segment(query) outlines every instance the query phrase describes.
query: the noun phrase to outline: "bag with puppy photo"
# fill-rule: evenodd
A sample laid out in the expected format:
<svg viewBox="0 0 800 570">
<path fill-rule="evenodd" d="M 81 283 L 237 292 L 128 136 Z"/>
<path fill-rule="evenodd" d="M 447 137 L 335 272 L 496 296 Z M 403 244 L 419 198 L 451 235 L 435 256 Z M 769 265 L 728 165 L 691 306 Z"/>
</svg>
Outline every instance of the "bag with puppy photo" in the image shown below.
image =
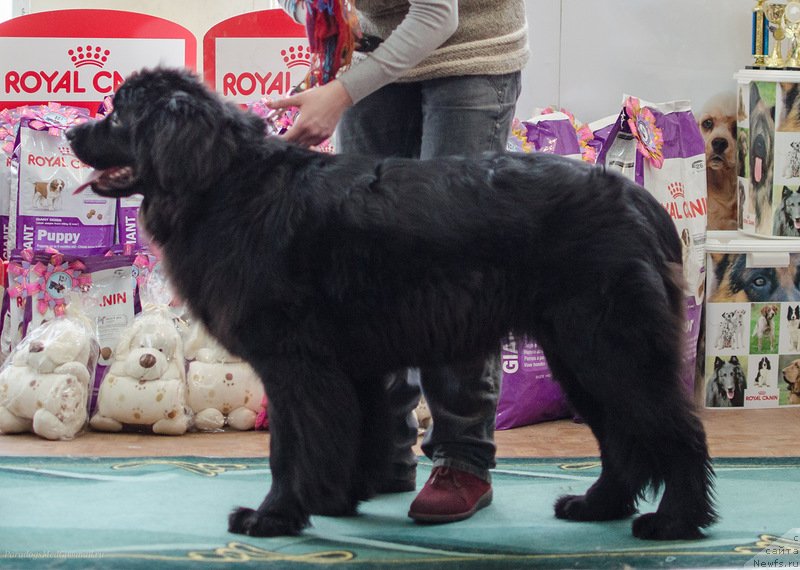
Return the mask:
<svg viewBox="0 0 800 570">
<path fill-rule="evenodd" d="M 610 169 L 616 170 L 641 185 L 657 199 L 672 217 L 681 240 L 683 269 L 686 286 L 687 313 L 684 380 L 690 395 L 694 392 L 695 368 L 705 287 L 705 247 L 707 223 L 707 190 L 705 144 L 688 101 L 677 101 L 654 104 L 625 94 L 622 109 L 601 149 L 598 162 Z"/>
<path fill-rule="evenodd" d="M 2 150 L 0 154 L 0 228 L 2 232 L 2 239 L 0 239 L 0 258 L 7 260 L 9 252 L 7 248 L 9 228 L 10 205 L 12 189 L 15 185 L 18 175 L 16 166 L 12 160 L 13 153 L 20 117 L 20 110 L 15 108 L 0 110 L 0 143 Z"/>
<path fill-rule="evenodd" d="M 87 254 L 101 254 L 114 245 L 116 200 L 88 192 L 80 196 L 74 196 L 72 191 L 89 177 L 91 170 L 75 157 L 65 135 L 68 128 L 88 120 L 88 114 L 84 109 L 51 104 L 27 109 L 21 119 L 14 156 L 19 169 L 17 190 L 12 193 L 11 212 L 10 248 L 42 250 L 51 247 L 64 253 Z"/>
</svg>

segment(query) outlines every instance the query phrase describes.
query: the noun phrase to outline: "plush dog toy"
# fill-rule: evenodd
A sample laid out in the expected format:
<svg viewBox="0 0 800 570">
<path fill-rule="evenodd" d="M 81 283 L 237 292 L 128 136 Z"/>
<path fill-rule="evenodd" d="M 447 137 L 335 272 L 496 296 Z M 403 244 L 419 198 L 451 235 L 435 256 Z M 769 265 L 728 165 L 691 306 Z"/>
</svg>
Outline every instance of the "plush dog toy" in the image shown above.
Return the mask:
<svg viewBox="0 0 800 570">
<path fill-rule="evenodd" d="M 189 329 L 185 345 L 185 356 L 190 362 L 188 368 L 188 395 L 189 405 L 194 413 L 195 428 L 208 431 L 222 429 L 226 424 L 235 430 L 249 430 L 254 428 L 264 395 L 264 388 L 260 379 L 249 365 L 225 350 L 216 341 L 199 322 L 194 322 Z"/>
<path fill-rule="evenodd" d="M 151 310 L 142 313 L 135 318 L 129 329 L 125 331 L 115 351 L 114 359 L 99 388 L 97 411 L 90 421 L 91 428 L 103 431 L 121 431 L 126 425 L 138 428 L 150 427 L 155 434 L 180 435 L 187 431 L 191 419 L 186 400 L 186 379 L 182 340 L 171 316 L 166 310 Z"/>
<path fill-rule="evenodd" d="M 34 330 L 14 349 L 0 375 L 0 432 L 8 434 L 32 431 L 43 438 L 54 440 L 74 438 L 85 425 L 88 415 L 88 400 L 99 349 L 97 341 L 87 323 L 80 318 L 64 317 L 49 321 Z"/>
</svg>

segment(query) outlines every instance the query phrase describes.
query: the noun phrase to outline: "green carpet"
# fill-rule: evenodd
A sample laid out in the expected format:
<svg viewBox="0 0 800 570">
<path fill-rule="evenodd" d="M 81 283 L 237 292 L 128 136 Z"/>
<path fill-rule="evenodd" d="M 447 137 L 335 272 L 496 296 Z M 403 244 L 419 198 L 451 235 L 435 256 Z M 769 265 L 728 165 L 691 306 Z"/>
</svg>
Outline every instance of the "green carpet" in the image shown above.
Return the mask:
<svg viewBox="0 0 800 570">
<path fill-rule="evenodd" d="M 361 516 L 348 518 L 313 517 L 313 526 L 298 537 L 261 539 L 229 534 L 226 530 L 227 514 L 235 505 L 257 506 L 268 489 L 269 473 L 265 460 L 186 457 L 127 459 L 104 458 L 96 459 L 12 457 L 0 459 L 0 567 L 5 568 L 281 568 L 460 568 L 481 569 L 510 568 L 727 567 L 800 568 L 800 458 L 715 460 L 718 477 L 717 494 L 721 519 L 701 542 L 644 542 L 631 537 L 630 520 L 606 523 L 572 523 L 554 519 L 551 505 L 560 494 L 584 492 L 600 472 L 596 458 L 557 460 L 529 459 L 501 460 L 494 474 L 494 503 L 467 521 L 446 525 L 419 526 L 405 516 L 414 493 L 383 496 L 362 505 Z M 423 461 L 418 476 L 421 484 L 429 475 L 430 465 Z"/>
</svg>

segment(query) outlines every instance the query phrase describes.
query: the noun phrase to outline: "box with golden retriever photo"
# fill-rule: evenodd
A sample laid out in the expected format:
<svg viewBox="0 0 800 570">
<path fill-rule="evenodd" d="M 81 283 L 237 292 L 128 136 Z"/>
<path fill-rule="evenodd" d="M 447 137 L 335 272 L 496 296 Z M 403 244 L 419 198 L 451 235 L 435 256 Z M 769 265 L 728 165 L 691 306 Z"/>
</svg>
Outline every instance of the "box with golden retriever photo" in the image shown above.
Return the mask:
<svg viewBox="0 0 800 570">
<path fill-rule="evenodd" d="M 739 229 L 748 234 L 772 238 L 800 238 L 800 71 L 785 71 L 748 70 L 737 73 L 738 85 L 737 141 L 738 159 Z"/>
<path fill-rule="evenodd" d="M 749 239 L 736 232 L 710 232 L 707 244 L 708 259 L 707 272 L 705 376 L 703 390 L 705 406 L 711 408 L 758 408 L 800 405 L 800 239 L 796 242 Z"/>
</svg>

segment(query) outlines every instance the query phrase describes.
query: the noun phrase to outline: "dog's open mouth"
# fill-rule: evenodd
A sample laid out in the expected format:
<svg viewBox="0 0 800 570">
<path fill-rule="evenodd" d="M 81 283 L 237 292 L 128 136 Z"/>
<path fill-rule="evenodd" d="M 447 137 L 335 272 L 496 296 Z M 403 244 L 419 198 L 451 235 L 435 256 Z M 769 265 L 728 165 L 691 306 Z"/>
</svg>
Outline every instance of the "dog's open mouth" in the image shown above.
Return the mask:
<svg viewBox="0 0 800 570">
<path fill-rule="evenodd" d="M 766 156 L 766 144 L 763 135 L 758 135 L 755 140 L 751 152 L 753 156 L 753 173 L 752 171 L 753 180 L 757 183 L 761 182 L 766 173 L 764 171 Z"/>
<path fill-rule="evenodd" d="M 135 180 L 135 176 L 133 168 L 129 166 L 123 166 L 119 167 L 113 167 L 102 170 L 95 170 L 90 176 L 88 180 L 76 188 L 73 195 L 84 191 L 87 187 L 91 187 L 94 191 L 102 193 L 113 193 L 122 191 L 130 187 Z"/>
</svg>

